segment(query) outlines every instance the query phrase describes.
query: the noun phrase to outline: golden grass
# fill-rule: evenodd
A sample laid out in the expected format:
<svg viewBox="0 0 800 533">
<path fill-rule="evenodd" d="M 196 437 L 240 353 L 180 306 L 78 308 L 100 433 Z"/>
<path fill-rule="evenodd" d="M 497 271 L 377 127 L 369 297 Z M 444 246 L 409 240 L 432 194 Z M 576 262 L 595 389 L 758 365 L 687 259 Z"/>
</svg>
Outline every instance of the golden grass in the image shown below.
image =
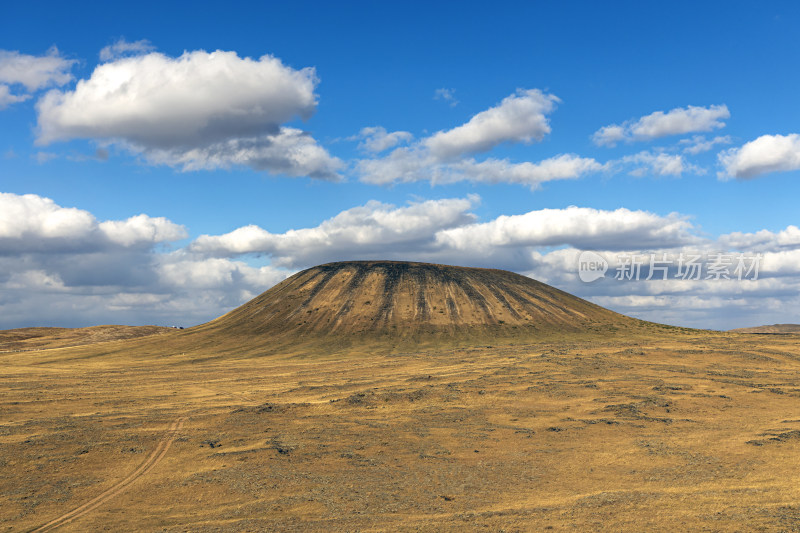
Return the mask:
<svg viewBox="0 0 800 533">
<path fill-rule="evenodd" d="M 49 523 L 101 495 L 141 468 L 180 418 L 185 421 L 165 455 L 112 498 L 60 528 L 64 531 L 225 531 L 542 530 L 727 531 L 796 529 L 800 519 L 800 337 L 713 333 L 643 324 L 638 327 L 585 334 L 552 332 L 531 338 L 470 340 L 395 345 L 387 338 L 365 343 L 314 344 L 268 350 L 250 345 L 237 354 L 233 338 L 218 352 L 212 344 L 187 346 L 188 333 L 19 353 L 0 353 L 0 531 L 26 531 Z"/>
</svg>

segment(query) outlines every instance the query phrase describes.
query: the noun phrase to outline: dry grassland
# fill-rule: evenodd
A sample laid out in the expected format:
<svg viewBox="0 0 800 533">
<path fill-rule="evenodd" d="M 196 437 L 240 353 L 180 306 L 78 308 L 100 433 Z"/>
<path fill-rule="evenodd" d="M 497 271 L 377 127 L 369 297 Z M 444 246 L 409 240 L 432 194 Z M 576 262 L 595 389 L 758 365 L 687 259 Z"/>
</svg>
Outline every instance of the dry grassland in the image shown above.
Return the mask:
<svg viewBox="0 0 800 533">
<path fill-rule="evenodd" d="M 789 531 L 800 529 L 800 337 L 728 334 L 648 326 L 632 332 L 556 335 L 524 342 L 491 340 L 481 345 L 428 345 L 416 351 L 379 344 L 340 350 L 314 351 L 313 344 L 293 352 L 220 356 L 212 351 L 179 352 L 182 333 L 136 341 L 103 342 L 77 347 L 0 353 L 0 531 L 60 530 L 65 531 L 406 531 L 638 530 Z"/>
</svg>

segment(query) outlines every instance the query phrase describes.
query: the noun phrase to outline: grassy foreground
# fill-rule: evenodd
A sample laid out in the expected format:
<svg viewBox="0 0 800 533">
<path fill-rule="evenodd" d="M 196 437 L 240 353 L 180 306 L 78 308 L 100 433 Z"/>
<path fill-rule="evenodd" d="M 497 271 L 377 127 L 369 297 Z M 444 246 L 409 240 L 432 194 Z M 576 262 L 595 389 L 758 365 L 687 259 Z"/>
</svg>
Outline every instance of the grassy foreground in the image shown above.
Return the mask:
<svg viewBox="0 0 800 533">
<path fill-rule="evenodd" d="M 140 353 L 125 340 L 68 348 L 38 346 L 37 351 L 0 353 L 0 531 L 59 530 L 227 531 L 536 530 L 796 530 L 800 516 L 800 337 L 732 334 L 655 328 L 598 335 L 569 335 L 516 343 L 493 340 L 471 346 L 428 346 L 423 351 L 363 350 L 239 357 L 165 349 L 163 356 L 151 344 Z"/>
</svg>

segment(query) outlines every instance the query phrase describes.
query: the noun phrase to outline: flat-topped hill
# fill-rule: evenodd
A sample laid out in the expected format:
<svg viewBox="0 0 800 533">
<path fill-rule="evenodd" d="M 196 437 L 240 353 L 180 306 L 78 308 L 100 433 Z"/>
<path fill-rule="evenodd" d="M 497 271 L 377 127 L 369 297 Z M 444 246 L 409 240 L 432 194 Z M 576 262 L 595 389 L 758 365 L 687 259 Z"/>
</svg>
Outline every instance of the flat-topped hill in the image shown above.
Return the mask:
<svg viewBox="0 0 800 533">
<path fill-rule="evenodd" d="M 190 329 L 191 334 L 205 333 L 221 335 L 286 337 L 376 335 L 396 335 L 401 337 L 433 334 L 452 335 L 460 333 L 545 331 L 550 330 L 577 331 L 630 323 L 634 320 L 522 275 L 500 270 L 393 261 L 349 261 L 321 265 L 299 272 L 249 302 L 213 321 Z"/>
</svg>

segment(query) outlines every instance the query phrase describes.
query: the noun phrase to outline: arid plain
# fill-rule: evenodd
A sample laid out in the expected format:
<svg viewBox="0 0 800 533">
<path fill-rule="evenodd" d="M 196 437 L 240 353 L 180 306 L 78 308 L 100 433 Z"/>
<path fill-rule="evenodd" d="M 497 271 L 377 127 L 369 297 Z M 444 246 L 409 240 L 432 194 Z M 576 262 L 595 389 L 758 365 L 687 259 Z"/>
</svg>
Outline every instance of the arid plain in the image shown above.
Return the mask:
<svg viewBox="0 0 800 533">
<path fill-rule="evenodd" d="M 14 330 L 0 333 L 0 531 L 263 531 L 440 531 L 621 530 L 792 531 L 800 528 L 800 335 L 726 333 L 677 328 L 629 319 L 526 278 L 498 271 L 413 264 L 372 262 L 327 265 L 301 273 L 215 322 L 182 331 L 163 328 L 90 328 L 86 330 Z"/>
</svg>

